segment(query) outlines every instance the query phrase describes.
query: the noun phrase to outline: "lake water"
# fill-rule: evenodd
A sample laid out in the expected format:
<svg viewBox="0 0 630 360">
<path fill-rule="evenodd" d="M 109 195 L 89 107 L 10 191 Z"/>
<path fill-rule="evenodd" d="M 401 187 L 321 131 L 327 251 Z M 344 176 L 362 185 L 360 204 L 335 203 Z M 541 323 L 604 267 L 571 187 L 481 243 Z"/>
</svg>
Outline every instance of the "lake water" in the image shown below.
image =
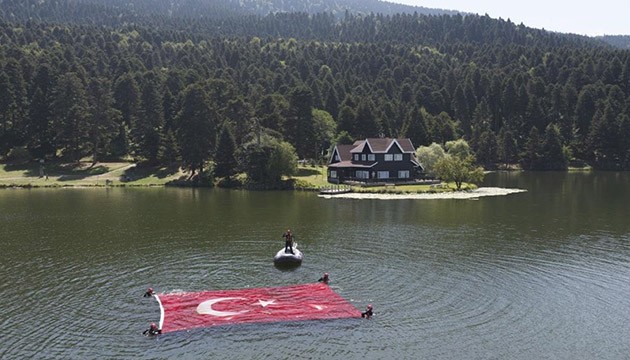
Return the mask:
<svg viewBox="0 0 630 360">
<path fill-rule="evenodd" d="M 485 186 L 527 189 L 524 193 L 470 200 L 370 200 L 324 199 L 308 192 L 252 192 L 215 189 L 130 188 L 0 190 L 0 335 L 0 359 L 47 358 L 80 359 L 174 358 L 269 359 L 626 359 L 630 351 L 630 272 L 629 173 L 548 173 L 498 173 L 487 176 Z M 141 297 L 149 285 L 161 292 L 279 286 L 315 282 L 323 272 L 330 272 L 332 289 L 361 310 L 371 302 L 377 315 L 371 320 L 357 319 L 225 326 L 146 337 L 140 333 L 160 317 L 156 300 Z M 300 267 L 288 271 L 275 268 L 271 258 L 283 244 L 281 234 L 291 227 L 306 258 Z"/>
</svg>

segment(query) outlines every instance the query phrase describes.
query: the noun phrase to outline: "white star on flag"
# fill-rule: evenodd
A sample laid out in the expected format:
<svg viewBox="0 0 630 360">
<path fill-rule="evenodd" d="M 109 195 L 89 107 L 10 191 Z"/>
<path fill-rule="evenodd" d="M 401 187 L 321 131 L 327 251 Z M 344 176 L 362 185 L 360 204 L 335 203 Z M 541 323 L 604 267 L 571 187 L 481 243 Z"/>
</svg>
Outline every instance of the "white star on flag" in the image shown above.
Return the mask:
<svg viewBox="0 0 630 360">
<path fill-rule="evenodd" d="M 269 301 L 261 300 L 259 299 L 258 301 L 260 306 L 264 308 L 265 307 L 272 304 L 276 304 L 275 303 L 276 300 L 267 300 Z"/>
</svg>

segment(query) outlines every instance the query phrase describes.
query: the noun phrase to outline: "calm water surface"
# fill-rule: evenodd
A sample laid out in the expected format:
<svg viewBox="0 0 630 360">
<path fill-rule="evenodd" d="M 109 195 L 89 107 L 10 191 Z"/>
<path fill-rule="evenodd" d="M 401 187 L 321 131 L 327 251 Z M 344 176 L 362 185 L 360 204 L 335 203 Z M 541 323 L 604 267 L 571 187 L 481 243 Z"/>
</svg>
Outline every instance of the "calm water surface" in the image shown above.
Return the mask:
<svg viewBox="0 0 630 360">
<path fill-rule="evenodd" d="M 369 200 L 323 199 L 312 193 L 238 191 L 149 188 L 0 190 L 0 341 L 0 359 L 51 358 L 98 358 L 337 359 L 627 359 L 630 353 L 630 241 L 628 173 L 500 173 L 488 175 L 485 185 L 526 189 L 525 193 L 474 200 Z M 228 326 L 167 334 L 152 339 L 140 333 L 160 317 L 156 301 L 141 297 L 148 285 L 160 292 L 278 286 L 317 281 L 323 272 L 330 272 L 333 289 L 361 310 L 371 302 L 377 315 L 370 321 L 360 319 Z M 300 267 L 290 271 L 275 269 L 271 258 L 283 244 L 281 233 L 290 226 L 306 258 Z"/>
</svg>

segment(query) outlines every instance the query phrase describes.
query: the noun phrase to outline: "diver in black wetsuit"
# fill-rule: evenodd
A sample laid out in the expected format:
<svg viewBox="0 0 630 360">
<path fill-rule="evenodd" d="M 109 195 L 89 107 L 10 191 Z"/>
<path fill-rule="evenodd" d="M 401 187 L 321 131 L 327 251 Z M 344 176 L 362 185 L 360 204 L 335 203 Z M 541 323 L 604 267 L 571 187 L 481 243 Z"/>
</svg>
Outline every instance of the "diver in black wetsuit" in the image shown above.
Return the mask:
<svg viewBox="0 0 630 360">
<path fill-rule="evenodd" d="M 150 326 L 150 328 L 143 331 L 143 335 L 157 335 L 162 333 L 161 329 L 158 329 L 157 325 L 154 323 L 153 322 Z"/>
<path fill-rule="evenodd" d="M 328 273 L 324 273 L 322 277 L 319 280 L 318 278 L 318 282 L 323 282 L 324 284 L 328 284 L 329 282 L 329 275 Z"/>
<path fill-rule="evenodd" d="M 372 305 L 370 304 L 366 306 L 366 311 L 361 313 L 362 318 L 366 318 L 369 319 L 374 315 Z"/>
</svg>

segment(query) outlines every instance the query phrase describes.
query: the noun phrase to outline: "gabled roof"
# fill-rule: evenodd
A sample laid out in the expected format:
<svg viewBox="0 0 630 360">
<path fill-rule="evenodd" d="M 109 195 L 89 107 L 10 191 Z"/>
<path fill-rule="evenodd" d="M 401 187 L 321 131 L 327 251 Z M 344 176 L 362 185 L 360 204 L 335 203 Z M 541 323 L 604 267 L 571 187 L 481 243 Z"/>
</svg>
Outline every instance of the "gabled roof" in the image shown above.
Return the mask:
<svg viewBox="0 0 630 360">
<path fill-rule="evenodd" d="M 367 145 L 371 153 L 387 153 L 391 147 L 395 145 L 404 153 L 415 153 L 415 150 L 412 144 L 410 139 L 406 138 L 399 139 L 385 138 L 368 138 L 368 139 L 356 141 L 353 145 L 355 147 L 349 153 L 362 153 Z"/>
<path fill-rule="evenodd" d="M 341 162 L 346 161 L 350 161 L 352 157 L 352 156 L 350 152 L 355 146 L 356 145 L 341 144 L 337 145 L 336 145 L 334 149 L 331 157 L 329 163 L 332 163 L 336 152 L 339 156 Z"/>
</svg>

